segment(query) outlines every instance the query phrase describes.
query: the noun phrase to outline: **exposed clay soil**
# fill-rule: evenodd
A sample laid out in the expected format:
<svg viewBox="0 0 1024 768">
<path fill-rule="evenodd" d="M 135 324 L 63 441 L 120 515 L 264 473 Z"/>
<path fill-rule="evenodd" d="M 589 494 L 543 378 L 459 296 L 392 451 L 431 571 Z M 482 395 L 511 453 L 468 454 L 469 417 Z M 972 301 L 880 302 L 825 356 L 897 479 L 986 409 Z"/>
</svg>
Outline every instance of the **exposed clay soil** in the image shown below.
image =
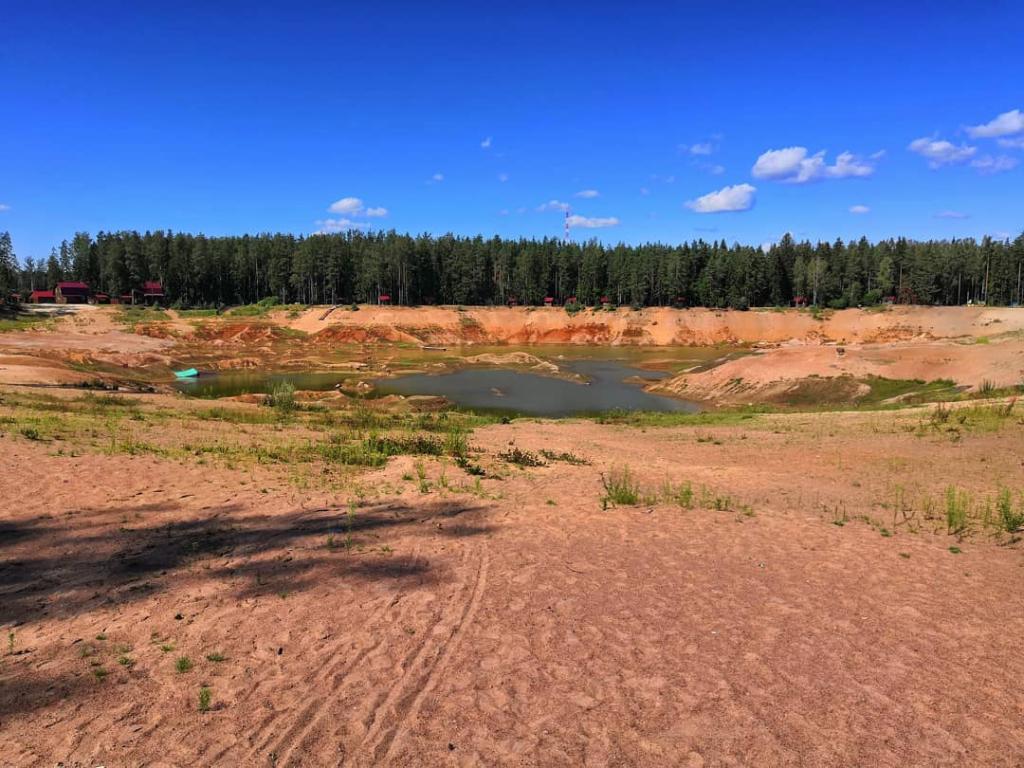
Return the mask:
<svg viewBox="0 0 1024 768">
<path fill-rule="evenodd" d="M 274 467 L 237 468 L 136 456 L 56 455 L 56 447 L 7 434 L 0 438 L 0 625 L 15 635 L 0 657 L 0 766 L 226 765 L 1019 766 L 1024 759 L 1023 553 L 1007 536 L 948 537 L 940 518 L 919 515 L 915 534 L 881 506 L 900 486 L 910 499 L 940 495 L 950 481 L 983 494 L 999 483 L 1024 489 L 1024 429 L 1016 419 L 997 432 L 968 433 L 959 440 L 915 431 L 920 412 L 883 413 L 757 416 L 739 426 L 639 428 L 578 422 L 518 422 L 479 429 L 470 439 L 482 461 L 515 443 L 525 450 L 573 451 L 591 464 L 556 463 L 482 481 L 482 494 L 417 488 L 412 459 L 401 456 L 333 491 L 300 488 Z M 646 488 L 686 480 L 732 498 L 725 512 L 660 503 L 601 509 L 601 474 L 622 463 L 631 466 Z M 201 684 L 211 687 L 211 712 L 196 711 Z M 159 427 L 165 440 L 191 439 L 169 424 Z M 159 395 L 138 399 L 144 406 L 178 402 Z M 472 481 L 449 464 L 451 484 Z M 185 655 L 195 667 L 178 673 L 174 661 Z M 441 467 L 429 461 L 426 475 L 436 484 Z M 203 422 L 230 435 L 237 427 Z M 849 522 L 833 526 L 839 508 Z"/>
<path fill-rule="evenodd" d="M 363 306 L 358 313 L 339 308 L 322 320 L 323 308 L 314 308 L 287 322 L 295 329 L 336 339 L 416 340 L 434 345 L 484 341 L 491 344 L 596 343 L 649 345 L 776 344 L 788 342 L 884 343 L 983 336 L 1024 331 L 1024 309 L 970 307 L 932 308 L 895 306 L 883 311 L 846 310 L 814 314 L 808 311 L 754 310 L 748 312 L 700 309 L 679 310 L 664 308 L 583 311 L 571 316 L 564 309 L 420 307 L 416 308 Z"/>
</svg>

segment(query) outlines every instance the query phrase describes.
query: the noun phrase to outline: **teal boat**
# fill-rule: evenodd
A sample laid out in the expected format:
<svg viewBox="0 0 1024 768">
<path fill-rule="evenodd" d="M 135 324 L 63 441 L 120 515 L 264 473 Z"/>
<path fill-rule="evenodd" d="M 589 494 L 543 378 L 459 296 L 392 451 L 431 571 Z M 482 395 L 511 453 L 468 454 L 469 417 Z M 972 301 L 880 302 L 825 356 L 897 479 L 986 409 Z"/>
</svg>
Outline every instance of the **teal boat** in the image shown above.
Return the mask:
<svg viewBox="0 0 1024 768">
<path fill-rule="evenodd" d="M 198 370 L 194 368 L 190 368 L 188 369 L 174 372 L 175 376 L 180 379 L 191 378 L 197 377 L 199 374 Z"/>
</svg>

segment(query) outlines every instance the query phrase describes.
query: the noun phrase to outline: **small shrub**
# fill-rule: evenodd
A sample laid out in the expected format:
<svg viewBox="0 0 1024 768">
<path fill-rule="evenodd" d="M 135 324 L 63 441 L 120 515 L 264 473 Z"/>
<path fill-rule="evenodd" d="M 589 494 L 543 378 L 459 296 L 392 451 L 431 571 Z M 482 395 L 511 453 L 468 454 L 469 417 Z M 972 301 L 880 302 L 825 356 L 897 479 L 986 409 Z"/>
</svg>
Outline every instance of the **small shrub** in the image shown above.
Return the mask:
<svg viewBox="0 0 1024 768">
<path fill-rule="evenodd" d="M 20 430 L 20 432 L 27 440 L 37 441 L 41 440 L 41 434 L 36 428 L 32 427 L 25 427 Z"/>
<path fill-rule="evenodd" d="M 556 452 L 546 449 L 542 449 L 539 454 L 549 461 L 556 462 L 563 462 L 574 465 L 590 465 L 589 461 L 570 452 Z"/>
<path fill-rule="evenodd" d="M 691 482 L 688 481 L 676 487 L 670 483 L 666 483 L 663 492 L 664 498 L 669 501 L 673 501 L 680 507 L 684 509 L 692 509 L 694 501 L 694 494 Z"/>
<path fill-rule="evenodd" d="M 178 673 L 186 673 L 192 670 L 193 666 L 193 662 L 186 656 L 182 656 L 177 659 L 175 663 L 175 668 Z"/>
<path fill-rule="evenodd" d="M 212 692 L 209 686 L 204 686 L 200 688 L 199 696 L 198 709 L 201 712 L 207 712 L 210 708 L 212 696 Z"/>
<path fill-rule="evenodd" d="M 1015 510 L 1009 489 L 1004 488 L 999 491 L 996 504 L 999 515 L 999 521 L 1002 528 L 1008 533 L 1017 533 L 1024 525 L 1024 502 L 1018 505 Z"/>
<path fill-rule="evenodd" d="M 947 533 L 951 535 L 958 535 L 966 531 L 970 500 L 966 491 L 958 491 L 953 485 L 946 488 L 946 511 Z"/>
<path fill-rule="evenodd" d="M 294 394 L 295 390 L 294 384 L 286 381 L 275 384 L 267 400 L 268 405 L 275 409 L 279 414 L 284 415 L 290 414 L 295 410 L 297 406 Z"/>
<path fill-rule="evenodd" d="M 521 449 L 513 444 L 504 452 L 498 454 L 498 456 L 508 462 L 521 467 L 538 467 L 547 465 L 543 459 L 535 453 Z"/>
<path fill-rule="evenodd" d="M 602 500 L 605 504 L 610 503 L 618 505 L 636 505 L 640 499 L 640 488 L 639 483 L 635 481 L 629 467 L 612 468 L 607 477 L 601 474 L 602 483 L 605 490 L 605 495 Z"/>
</svg>

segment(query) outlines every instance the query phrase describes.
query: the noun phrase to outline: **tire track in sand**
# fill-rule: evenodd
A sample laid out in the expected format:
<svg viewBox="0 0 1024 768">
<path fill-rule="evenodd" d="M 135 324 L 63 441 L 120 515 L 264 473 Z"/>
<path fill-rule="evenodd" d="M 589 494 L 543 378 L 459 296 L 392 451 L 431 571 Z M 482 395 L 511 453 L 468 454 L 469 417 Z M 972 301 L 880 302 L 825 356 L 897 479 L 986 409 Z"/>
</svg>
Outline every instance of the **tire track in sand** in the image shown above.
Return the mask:
<svg viewBox="0 0 1024 768">
<path fill-rule="evenodd" d="M 276 755 L 275 764 L 285 766 L 295 743 L 300 741 L 322 719 L 328 708 L 328 694 L 315 697 L 299 709 L 274 712 L 263 718 L 256 727 L 246 734 L 248 744 L 257 743 L 249 749 L 246 758 L 247 762 L 254 763 L 261 752 Z M 384 628 L 394 621 L 381 622 L 388 611 L 400 603 L 403 595 L 400 593 L 390 599 L 384 600 L 373 610 L 360 627 L 362 634 L 372 640 L 350 656 L 342 646 L 347 644 L 351 633 L 341 633 L 327 650 L 329 660 L 306 679 L 305 687 L 315 691 L 325 679 L 333 679 L 330 687 L 332 694 L 341 687 L 342 682 L 357 664 L 374 656 L 384 643 Z M 419 560 L 421 546 L 417 542 L 408 558 L 410 566 L 415 567 Z"/>
<path fill-rule="evenodd" d="M 489 558 L 487 545 L 485 540 L 480 546 L 476 574 L 472 587 L 465 590 L 467 599 L 459 601 L 457 609 L 448 612 L 456 614 L 453 621 L 440 638 L 428 639 L 421 647 L 408 671 L 392 689 L 383 703 L 375 709 L 372 723 L 358 751 L 358 755 L 369 757 L 368 764 L 377 765 L 387 762 L 409 730 L 407 724 L 416 718 L 425 699 L 433 691 L 474 618 L 486 589 Z"/>
</svg>

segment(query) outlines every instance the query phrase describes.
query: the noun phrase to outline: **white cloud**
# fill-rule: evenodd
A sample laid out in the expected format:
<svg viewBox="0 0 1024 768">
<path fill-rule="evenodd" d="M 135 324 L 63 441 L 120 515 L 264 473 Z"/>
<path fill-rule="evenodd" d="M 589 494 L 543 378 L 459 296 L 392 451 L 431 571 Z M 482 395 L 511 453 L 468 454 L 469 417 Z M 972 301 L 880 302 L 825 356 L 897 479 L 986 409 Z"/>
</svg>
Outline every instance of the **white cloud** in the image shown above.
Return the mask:
<svg viewBox="0 0 1024 768">
<path fill-rule="evenodd" d="M 1024 132 L 1024 113 L 1019 108 L 1001 114 L 989 122 L 981 125 L 966 127 L 967 134 L 973 138 L 995 138 Z"/>
<path fill-rule="evenodd" d="M 562 212 L 568 211 L 570 207 L 568 203 L 553 199 L 538 206 L 537 211 L 540 212 L 553 211 L 557 210 Z"/>
<path fill-rule="evenodd" d="M 481 148 L 486 149 L 490 148 L 492 143 L 492 137 L 489 136 L 482 140 L 480 144 Z"/>
<path fill-rule="evenodd" d="M 333 219 L 332 217 L 324 220 L 319 220 L 315 222 L 319 228 L 314 234 L 324 234 L 340 232 L 355 229 L 360 229 L 366 227 L 366 223 L 354 221 L 346 218 Z"/>
<path fill-rule="evenodd" d="M 703 164 L 701 167 L 713 175 L 720 175 L 724 173 L 726 169 L 723 165 L 719 164 Z"/>
<path fill-rule="evenodd" d="M 866 214 L 870 212 L 870 207 L 863 205 L 857 204 L 859 205 L 854 205 L 849 208 L 849 212 L 853 214 Z"/>
<path fill-rule="evenodd" d="M 960 164 L 965 162 L 975 155 L 976 151 L 975 147 L 964 145 L 957 146 L 948 141 L 928 138 L 920 138 L 913 141 L 908 145 L 908 149 L 928 159 L 930 168 L 936 169 L 946 165 Z"/>
<path fill-rule="evenodd" d="M 384 217 L 388 215 L 388 210 L 384 207 L 372 207 L 366 209 L 365 214 L 368 217 Z"/>
<path fill-rule="evenodd" d="M 616 217 L 607 217 L 603 218 L 599 217 L 586 217 L 578 215 L 570 215 L 567 221 L 569 227 L 574 228 L 603 228 L 617 226 L 621 221 Z"/>
<path fill-rule="evenodd" d="M 1019 161 L 1015 158 L 1004 155 L 997 156 L 985 155 L 972 161 L 970 165 L 984 175 L 991 175 L 1011 170 L 1017 166 Z"/>
<path fill-rule="evenodd" d="M 0 203 L 0 212 L 5 212 L 10 210 L 10 206 L 9 205 Z"/>
<path fill-rule="evenodd" d="M 950 210 L 946 210 L 935 214 L 935 218 L 944 219 L 956 219 L 954 220 L 968 219 L 969 215 L 961 212 Z"/>
<path fill-rule="evenodd" d="M 506 207 L 505 209 L 501 209 L 498 211 L 498 215 L 503 216 L 508 216 L 510 212 Z"/>
<path fill-rule="evenodd" d="M 704 156 L 711 155 L 714 151 L 714 145 L 710 142 L 704 142 L 702 143 L 696 143 L 690 146 L 688 150 L 690 154 L 698 156 Z"/>
<path fill-rule="evenodd" d="M 437 183 L 443 182 L 445 177 L 444 177 L 443 173 L 438 172 L 433 174 L 430 181 Z"/>
<path fill-rule="evenodd" d="M 998 145 L 1004 148 L 1013 149 L 1024 149 L 1024 136 L 1014 138 L 1001 138 L 997 140 Z"/>
<path fill-rule="evenodd" d="M 834 165 L 827 165 L 824 150 L 809 156 L 807 148 L 796 146 L 777 150 L 765 151 L 756 161 L 751 172 L 755 178 L 792 183 L 804 183 L 824 178 L 835 178 L 864 177 L 872 175 L 875 169 L 871 162 L 861 159 L 849 152 L 843 152 L 838 155 Z"/>
<path fill-rule="evenodd" d="M 887 150 L 881 149 L 869 155 L 869 159 L 877 161 L 885 157 L 887 153 Z"/>
<path fill-rule="evenodd" d="M 332 213 L 351 215 L 357 215 L 362 212 L 364 205 L 362 199 L 355 197 L 346 197 L 336 201 L 329 206 L 328 211 Z"/>
<path fill-rule="evenodd" d="M 685 205 L 692 210 L 699 213 L 711 213 L 749 210 L 754 203 L 756 188 L 748 184 L 738 184 L 707 194 L 692 201 L 688 201 Z"/>
<path fill-rule="evenodd" d="M 575 197 L 587 199 L 591 199 L 599 197 L 600 195 L 599 191 L 594 189 L 584 189 L 574 194 Z"/>
<path fill-rule="evenodd" d="M 650 190 L 646 187 L 642 187 L 638 190 L 642 196 L 647 196 L 650 194 Z"/>
<path fill-rule="evenodd" d="M 504 183 L 508 181 L 510 176 L 506 173 L 499 173 L 497 177 L 499 181 L 500 182 Z"/>
</svg>

